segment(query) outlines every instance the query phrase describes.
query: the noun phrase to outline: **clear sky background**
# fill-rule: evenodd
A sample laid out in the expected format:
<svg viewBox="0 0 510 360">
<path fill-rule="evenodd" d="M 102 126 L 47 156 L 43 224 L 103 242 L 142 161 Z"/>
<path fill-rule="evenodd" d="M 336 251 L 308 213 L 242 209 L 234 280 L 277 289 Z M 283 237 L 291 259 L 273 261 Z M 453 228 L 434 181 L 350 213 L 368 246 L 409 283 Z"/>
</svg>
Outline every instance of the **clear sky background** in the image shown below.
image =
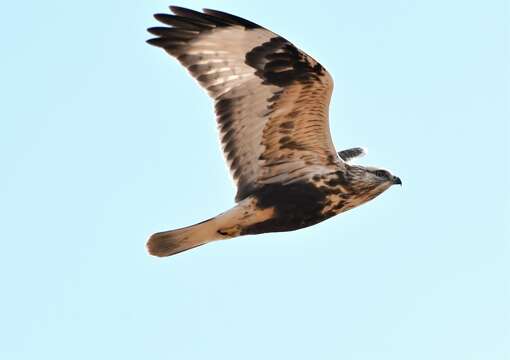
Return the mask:
<svg viewBox="0 0 510 360">
<path fill-rule="evenodd" d="M 457 359 L 503 360 L 510 358 L 509 155 L 510 10 L 508 0 L 494 1 L 353 1 L 317 2 L 301 5 L 295 1 L 189 1 L 175 4 L 195 8 L 210 7 L 243 16 L 279 33 L 319 60 L 336 79 L 331 109 L 332 136 L 338 149 L 364 145 L 370 152 L 360 163 L 386 167 L 403 179 L 404 187 L 393 187 L 372 202 L 313 227 L 296 232 L 264 235 L 211 244 L 170 258 L 159 259 L 148 256 L 144 247 L 149 233 L 193 224 L 233 206 L 234 189 L 219 149 L 211 101 L 179 64 L 160 50 L 145 44 L 147 27 L 157 25 L 151 14 L 167 10 L 168 1 L 90 1 L 84 2 L 54 1 L 9 1 L 2 5 L 0 28 L 2 42 L 0 76 L 0 242 L 0 359 L 295 359 L 404 360 Z"/>
</svg>

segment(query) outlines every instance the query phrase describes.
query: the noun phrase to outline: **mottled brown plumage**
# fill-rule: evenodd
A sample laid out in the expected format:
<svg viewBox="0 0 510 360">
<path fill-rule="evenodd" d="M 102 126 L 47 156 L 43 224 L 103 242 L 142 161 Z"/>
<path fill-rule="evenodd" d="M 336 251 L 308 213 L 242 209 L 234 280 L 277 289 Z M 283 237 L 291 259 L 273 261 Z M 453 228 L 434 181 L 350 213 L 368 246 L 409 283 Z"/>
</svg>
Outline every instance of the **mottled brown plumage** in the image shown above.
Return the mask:
<svg viewBox="0 0 510 360">
<path fill-rule="evenodd" d="M 225 239 L 248 234 L 294 230 L 312 225 L 370 200 L 400 180 L 383 170 L 352 165 L 347 162 L 363 154 L 363 150 L 359 148 L 348 149 L 337 153 L 331 138 L 328 121 L 329 104 L 334 82 L 324 67 L 311 57 L 280 36 L 250 21 L 222 12 L 206 9 L 203 13 L 179 7 L 169 7 L 174 14 L 156 14 L 156 19 L 169 27 L 152 27 L 148 31 L 157 36 L 147 42 L 162 48 L 182 64 L 215 101 L 215 109 L 223 150 L 237 187 L 236 206 L 223 214 L 191 227 L 155 234 L 149 239 L 148 248 L 151 255 L 168 256 L 214 240 Z"/>
</svg>

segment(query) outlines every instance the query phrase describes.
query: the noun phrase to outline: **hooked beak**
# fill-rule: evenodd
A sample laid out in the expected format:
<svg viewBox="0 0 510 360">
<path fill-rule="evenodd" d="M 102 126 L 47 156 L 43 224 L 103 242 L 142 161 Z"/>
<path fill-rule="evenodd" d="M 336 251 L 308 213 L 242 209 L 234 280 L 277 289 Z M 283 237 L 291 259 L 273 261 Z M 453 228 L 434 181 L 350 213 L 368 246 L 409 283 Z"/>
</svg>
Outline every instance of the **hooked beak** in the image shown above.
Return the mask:
<svg viewBox="0 0 510 360">
<path fill-rule="evenodd" d="M 394 176 L 392 182 L 392 184 L 397 185 L 397 184 L 402 186 L 402 183 L 400 178 L 396 176 Z"/>
</svg>

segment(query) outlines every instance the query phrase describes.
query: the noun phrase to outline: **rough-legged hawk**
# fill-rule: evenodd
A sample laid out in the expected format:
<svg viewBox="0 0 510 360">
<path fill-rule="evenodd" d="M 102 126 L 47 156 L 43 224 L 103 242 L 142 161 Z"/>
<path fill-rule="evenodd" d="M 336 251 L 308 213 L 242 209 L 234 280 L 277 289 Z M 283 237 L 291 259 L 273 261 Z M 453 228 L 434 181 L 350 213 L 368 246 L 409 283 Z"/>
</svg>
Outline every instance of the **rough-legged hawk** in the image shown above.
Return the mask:
<svg viewBox="0 0 510 360">
<path fill-rule="evenodd" d="M 228 239 L 243 235 L 294 230 L 310 226 L 371 200 L 394 184 L 401 184 L 400 179 L 385 170 L 350 164 L 350 160 L 363 154 L 363 149 L 357 148 L 336 152 L 328 127 L 328 109 L 334 81 L 322 65 L 282 37 L 248 20 L 219 11 L 204 9 L 202 13 L 179 7 L 171 6 L 172 14 L 156 14 L 155 19 L 168 26 L 149 28 L 149 32 L 158 37 L 148 40 L 149 44 L 162 48 L 184 66 L 214 100 L 217 119 L 223 150 L 237 187 L 236 206 L 213 218 L 189 227 L 153 234 L 146 245 L 151 255 L 168 256 L 217 240 Z"/>
</svg>

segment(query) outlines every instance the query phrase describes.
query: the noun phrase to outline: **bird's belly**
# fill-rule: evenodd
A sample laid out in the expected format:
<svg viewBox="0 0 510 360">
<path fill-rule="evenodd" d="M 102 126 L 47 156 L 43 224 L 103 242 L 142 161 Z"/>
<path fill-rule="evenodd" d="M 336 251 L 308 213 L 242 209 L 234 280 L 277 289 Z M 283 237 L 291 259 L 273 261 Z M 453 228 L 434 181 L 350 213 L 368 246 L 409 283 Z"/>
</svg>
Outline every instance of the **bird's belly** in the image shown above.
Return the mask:
<svg viewBox="0 0 510 360">
<path fill-rule="evenodd" d="M 244 227 L 241 233 L 242 235 L 289 231 L 300 229 L 316 224 L 336 214 L 332 212 L 324 212 L 328 202 L 328 193 L 322 188 L 316 186 L 312 183 L 308 182 L 299 182 L 287 185 L 275 184 L 266 185 L 255 192 L 251 197 L 256 198 L 257 208 L 261 209 L 270 208 L 274 209 L 273 215 L 270 219 Z"/>
</svg>

